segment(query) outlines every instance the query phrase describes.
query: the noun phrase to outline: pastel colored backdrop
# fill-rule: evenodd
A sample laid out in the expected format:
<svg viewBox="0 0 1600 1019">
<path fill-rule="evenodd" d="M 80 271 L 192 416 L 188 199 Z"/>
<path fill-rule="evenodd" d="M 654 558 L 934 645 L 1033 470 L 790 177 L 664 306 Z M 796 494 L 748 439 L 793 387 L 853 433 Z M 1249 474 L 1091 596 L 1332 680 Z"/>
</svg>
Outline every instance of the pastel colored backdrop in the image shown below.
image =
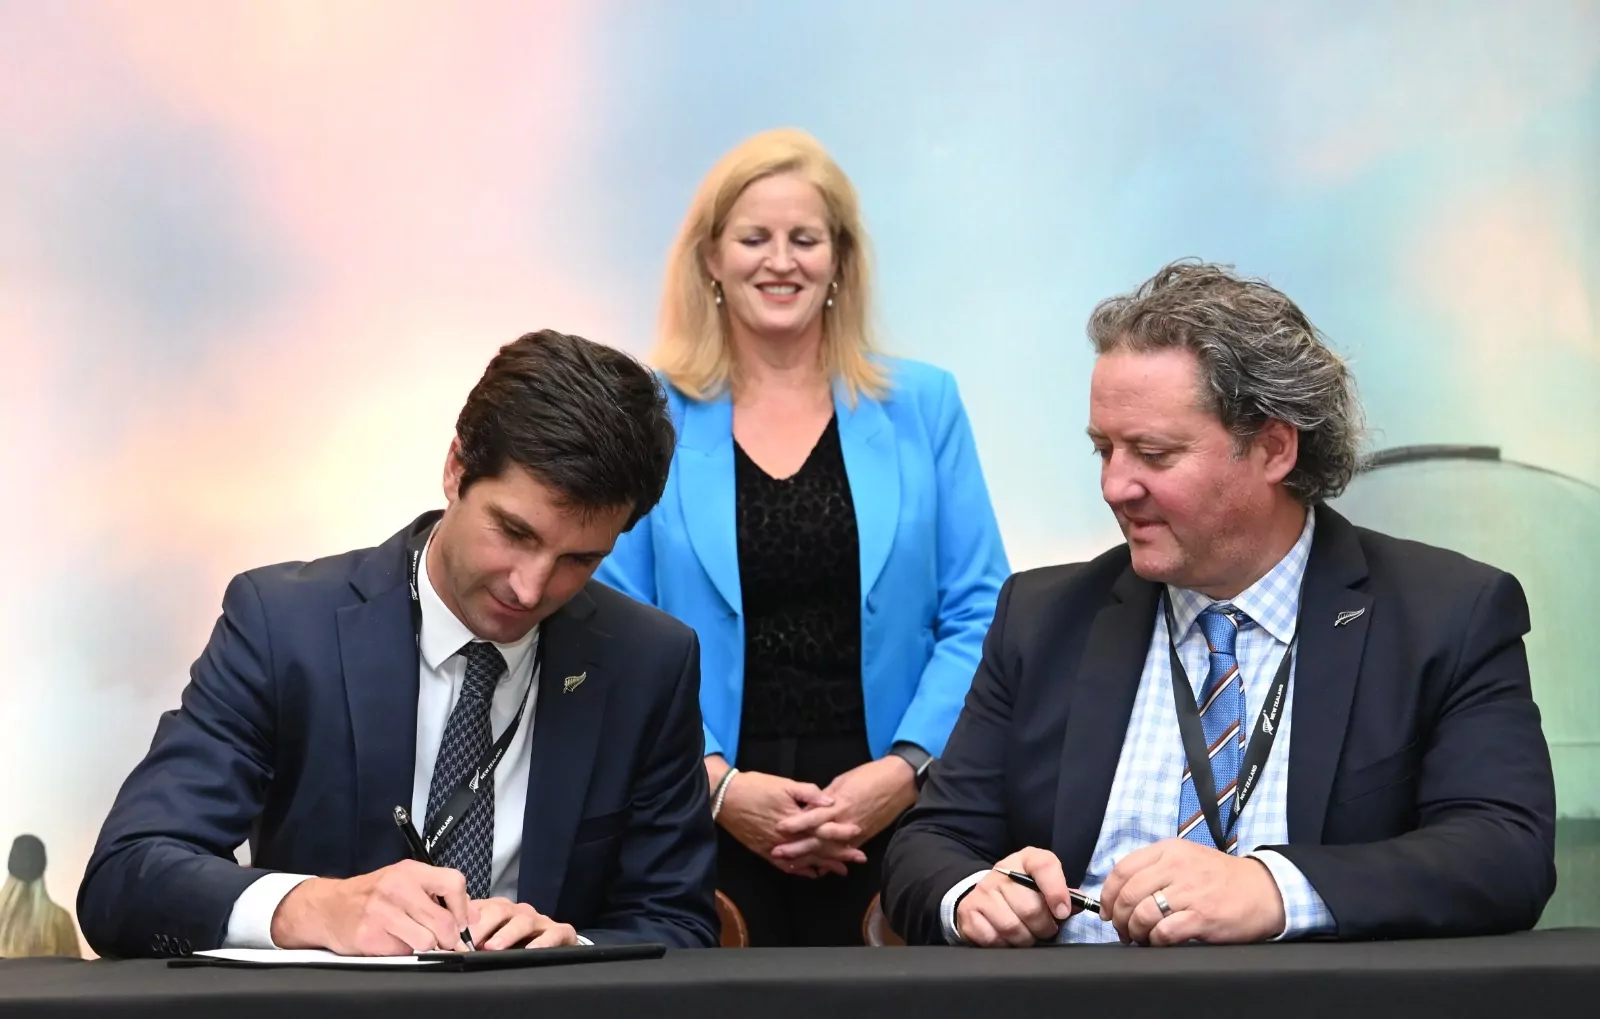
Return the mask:
<svg viewBox="0 0 1600 1019">
<path fill-rule="evenodd" d="M 1355 365 L 1379 447 L 1435 442 L 1489 444 L 1565 479 L 1474 463 L 1383 469 L 1341 502 L 1362 521 L 1458 547 L 1517 569 L 1534 604 L 1536 686 L 1560 765 L 1565 864 L 1553 918 L 1600 920 L 1600 645 L 1600 424 L 1600 4 L 1588 1 L 1182 3 L 618 0 L 562 3 L 418 0 L 0 0 L 0 615 L 0 843 L 29 830 L 48 844 L 52 896 L 69 907 L 100 820 L 209 633 L 226 579 L 249 566 L 373 544 L 440 499 L 437 479 L 458 404 L 498 344 L 546 325 L 645 352 L 666 248 L 699 177 L 728 146 L 766 126 L 801 125 L 827 143 L 859 187 L 876 250 L 885 346 L 954 370 L 969 408 L 1012 562 L 1019 568 L 1089 556 L 1117 540 L 1082 432 L 1091 359 L 1082 329 L 1092 304 L 1184 254 L 1230 262 L 1289 291 Z"/>
</svg>

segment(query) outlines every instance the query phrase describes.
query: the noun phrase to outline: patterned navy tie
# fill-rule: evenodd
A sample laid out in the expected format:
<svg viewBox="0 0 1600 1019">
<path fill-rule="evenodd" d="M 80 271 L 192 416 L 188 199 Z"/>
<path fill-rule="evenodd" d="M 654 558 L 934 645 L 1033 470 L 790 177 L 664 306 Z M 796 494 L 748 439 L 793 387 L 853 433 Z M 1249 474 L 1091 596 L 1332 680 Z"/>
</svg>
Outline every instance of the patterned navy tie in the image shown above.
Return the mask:
<svg viewBox="0 0 1600 1019">
<path fill-rule="evenodd" d="M 1208 745 L 1213 779 L 1216 789 L 1221 826 L 1227 833 L 1236 795 L 1238 774 L 1245 747 L 1244 717 L 1245 701 L 1242 680 L 1235 655 L 1236 636 L 1240 627 L 1248 623 L 1248 618 L 1233 608 L 1224 609 L 1215 605 L 1201 612 L 1197 621 L 1209 647 L 1209 666 L 1207 679 L 1200 693 L 1199 706 L 1203 734 Z M 1178 836 L 1217 849 L 1209 827 L 1205 822 L 1192 775 L 1186 765 L 1183 772 L 1179 813 Z M 1231 852 L 1238 841 L 1236 831 L 1227 835 L 1224 851 Z"/>
<path fill-rule="evenodd" d="M 459 652 L 466 660 L 465 678 L 459 699 L 450 715 L 441 742 L 430 785 L 427 820 L 432 821 L 456 787 L 473 769 L 492 744 L 490 708 L 495 687 L 507 668 L 503 656 L 491 642 L 472 641 Z M 470 897 L 479 900 L 489 896 L 493 850 L 494 792 L 491 779 L 433 857 L 438 866 L 457 869 L 465 876 Z"/>
</svg>

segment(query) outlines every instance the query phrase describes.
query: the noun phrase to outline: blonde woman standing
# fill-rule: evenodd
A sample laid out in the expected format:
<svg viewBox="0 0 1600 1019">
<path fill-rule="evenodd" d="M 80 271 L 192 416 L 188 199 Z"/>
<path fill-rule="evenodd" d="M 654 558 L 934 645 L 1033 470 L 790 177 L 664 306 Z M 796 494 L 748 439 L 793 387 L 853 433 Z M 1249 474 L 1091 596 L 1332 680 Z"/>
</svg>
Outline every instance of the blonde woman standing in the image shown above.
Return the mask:
<svg viewBox="0 0 1600 1019">
<path fill-rule="evenodd" d="M 655 363 L 664 377 L 679 436 L 667 489 L 659 507 L 621 539 L 596 576 L 692 625 L 701 640 L 705 764 L 719 830 L 719 886 L 742 909 L 755 946 L 859 944 L 862 917 L 878 887 L 878 863 L 892 824 L 910 805 L 960 711 L 1008 567 L 969 424 L 952 375 L 936 367 L 876 354 L 868 331 L 870 290 L 867 243 L 853 186 L 820 144 L 802 131 L 778 130 L 754 136 L 726 155 L 702 183 L 673 248 L 665 284 Z"/>
</svg>

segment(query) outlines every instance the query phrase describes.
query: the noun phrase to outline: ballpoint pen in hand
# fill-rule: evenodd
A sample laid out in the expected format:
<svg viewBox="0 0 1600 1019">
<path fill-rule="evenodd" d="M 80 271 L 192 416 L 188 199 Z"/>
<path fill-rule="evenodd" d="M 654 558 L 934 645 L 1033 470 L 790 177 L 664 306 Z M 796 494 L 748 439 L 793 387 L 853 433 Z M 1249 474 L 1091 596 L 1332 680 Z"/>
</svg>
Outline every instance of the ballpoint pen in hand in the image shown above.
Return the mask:
<svg viewBox="0 0 1600 1019">
<path fill-rule="evenodd" d="M 396 805 L 393 809 L 394 820 L 404 836 L 413 859 L 429 866 L 435 866 L 430 854 L 411 821 L 409 812 L 405 807 Z M 460 933 L 461 942 L 470 950 L 476 951 L 469 929 L 462 929 Z M 442 897 L 435 897 L 441 906 L 446 905 Z"/>
<path fill-rule="evenodd" d="M 1069 896 L 1072 901 L 1084 910 L 1100 915 L 1101 911 L 1101 904 L 1098 898 L 1093 897 L 1074 889 L 1069 889 Z M 994 870 L 1018 884 L 1038 893 L 1039 889 L 1035 880 L 1027 874 L 996 867 Z"/>
</svg>

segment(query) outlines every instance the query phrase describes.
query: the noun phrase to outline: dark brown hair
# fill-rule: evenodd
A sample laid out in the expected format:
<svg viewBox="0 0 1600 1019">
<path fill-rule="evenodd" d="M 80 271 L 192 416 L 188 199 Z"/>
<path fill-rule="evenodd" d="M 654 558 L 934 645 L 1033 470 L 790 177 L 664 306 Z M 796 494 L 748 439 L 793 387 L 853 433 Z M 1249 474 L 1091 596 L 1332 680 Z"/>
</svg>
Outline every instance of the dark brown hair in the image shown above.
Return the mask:
<svg viewBox="0 0 1600 1019">
<path fill-rule="evenodd" d="M 544 330 L 527 334 L 501 348 L 471 392 L 455 425 L 464 469 L 459 488 L 463 495 L 476 480 L 498 476 L 511 464 L 520 465 L 578 509 L 600 510 L 631 506 L 628 530 L 657 504 L 664 489 L 676 440 L 662 387 L 655 375 L 628 354 L 577 336 Z"/>
</svg>

